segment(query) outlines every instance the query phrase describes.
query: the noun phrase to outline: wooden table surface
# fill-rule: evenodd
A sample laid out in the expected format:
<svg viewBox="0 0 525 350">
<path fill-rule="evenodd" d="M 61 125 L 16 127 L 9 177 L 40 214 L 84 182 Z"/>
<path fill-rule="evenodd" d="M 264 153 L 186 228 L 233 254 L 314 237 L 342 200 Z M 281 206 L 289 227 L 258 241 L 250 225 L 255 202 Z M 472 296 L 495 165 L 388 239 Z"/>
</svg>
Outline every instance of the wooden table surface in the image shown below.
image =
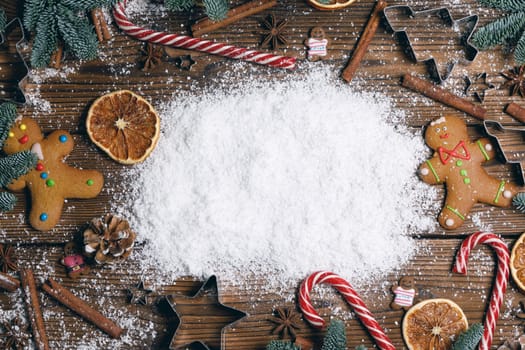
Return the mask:
<svg viewBox="0 0 525 350">
<path fill-rule="evenodd" d="M 97 169 L 104 173 L 107 183 L 104 191 L 96 199 L 68 202 L 60 223 L 52 232 L 37 232 L 28 225 L 25 196 L 21 194 L 15 210 L 0 215 L 0 243 L 15 245 L 20 267 L 33 267 L 39 280 L 54 277 L 128 330 L 121 340 L 113 340 L 47 296 L 40 296 L 52 349 L 167 349 L 178 323 L 163 297 L 167 295 L 193 295 L 203 282 L 189 277 L 154 287 L 158 302 L 147 305 L 132 305 L 127 302 L 126 288 L 137 284 L 141 278 L 137 253 L 122 264 L 96 269 L 88 276 L 76 281 L 69 279 L 59 262 L 65 246 L 91 218 L 101 216 L 111 209 L 112 189 L 117 189 L 124 167 L 114 162 L 91 143 L 86 134 L 84 124 L 87 109 L 94 99 L 107 92 L 119 89 L 136 90 L 155 105 L 163 101 L 174 92 L 211 84 L 233 69 L 249 71 L 255 79 L 275 79 L 305 72 L 301 66 L 306 50 L 302 44 L 310 28 L 317 25 L 323 26 L 332 40 L 327 63 L 340 70 L 344 67 L 364 27 L 373 6 L 373 1 L 359 0 L 347 9 L 334 12 L 322 12 L 311 8 L 303 0 L 283 0 L 275 7 L 210 34 L 206 37 L 256 49 L 262 37 L 254 33 L 260 29 L 260 20 L 271 12 L 279 19 L 288 18 L 288 46 L 277 51 L 298 57 L 300 68 L 295 72 L 285 72 L 247 63 L 243 65 L 219 57 L 173 49 L 171 56 L 191 54 L 196 63 L 190 71 L 178 69 L 171 57 L 149 72 L 142 71 L 141 43 L 122 34 L 115 25 L 111 23 L 112 39 L 99 47 L 103 58 L 87 62 L 76 62 L 67 57 L 60 70 L 33 70 L 25 89 L 31 102 L 19 108 L 21 114 L 36 118 L 46 133 L 60 127 L 74 134 L 76 146 L 68 161 L 80 167 Z M 462 307 L 471 323 L 482 322 L 493 283 L 495 259 L 490 248 L 482 247 L 470 261 L 468 277 L 452 274 L 451 269 L 457 249 L 464 238 L 479 229 L 469 218 L 462 227 L 454 231 L 412 232 L 422 248 L 408 265 L 361 288 L 363 298 L 393 341 L 397 349 L 405 348 L 400 329 L 403 312 L 389 309 L 392 298 L 389 288 L 403 275 L 413 275 L 422 299 L 437 297 L 451 298 Z M 409 59 L 393 33 L 382 22 L 352 84 L 358 90 L 380 92 L 392 98 L 397 106 L 406 112 L 408 125 L 418 132 L 432 119 L 446 112 L 464 116 L 472 136 L 484 135 L 480 121 L 401 87 L 399 78 L 407 72 L 429 79 L 425 65 Z M 224 331 L 224 349 L 261 349 L 276 336 L 271 334 L 273 324 L 267 320 L 276 306 L 296 306 L 291 300 L 297 289 L 270 291 L 258 288 L 262 282 L 254 278 L 250 290 L 228 286 L 220 288 L 222 303 L 248 313 L 247 317 Z M 512 100 L 525 107 L 525 100 L 519 96 L 509 96 L 509 90 L 499 88 L 505 80 L 499 73 L 514 66 L 512 55 L 500 47 L 480 53 L 470 65 L 458 65 L 444 84 L 445 88 L 461 95 L 465 87 L 464 78 L 484 72 L 497 88 L 489 91 L 483 104 L 491 118 L 513 127 L 521 124 L 503 112 L 503 107 Z M 523 321 L 515 316 L 523 296 L 511 281 L 497 326 L 493 348 L 523 332 Z M 410 3 L 417 10 L 447 6 L 455 19 L 480 13 L 480 26 L 502 15 L 498 11 L 484 8 L 475 1 L 430 0 Z M 484 218 L 486 226 L 501 235 L 510 248 L 523 231 L 525 215 L 509 207 Z M 424 43 L 421 48 L 442 62 L 448 53 L 439 48 L 451 38 L 436 38 L 430 43 L 423 40 L 429 33 L 429 27 L 415 21 L 409 28 Z M 0 319 L 4 320 L 24 310 L 21 291 L 13 293 L 0 292 Z M 349 348 L 362 344 L 373 348 L 373 342 L 356 318 L 345 317 Z M 347 316 L 351 315 L 348 305 L 335 292 L 329 299 L 313 295 L 323 315 L 327 316 L 339 307 Z M 202 339 L 218 349 L 220 335 L 211 321 L 190 327 L 196 339 Z M 520 182 L 517 168 L 497 160 L 486 167 L 490 174 Z M 189 21 L 183 14 L 157 18 L 149 14 L 157 27 L 177 31 Z M 0 1 L 10 18 L 21 14 L 22 2 Z M 314 340 L 322 340 L 322 332 L 315 331 L 305 323 L 299 334 Z M 472 212 L 481 215 L 491 210 L 487 205 L 477 205 Z M 402 1 L 393 0 L 389 5 L 405 5 Z M 147 279 L 155 281 L 155 271 Z M 476 104 L 474 96 L 465 96 Z M 444 193 L 440 190 L 440 201 Z"/>
</svg>

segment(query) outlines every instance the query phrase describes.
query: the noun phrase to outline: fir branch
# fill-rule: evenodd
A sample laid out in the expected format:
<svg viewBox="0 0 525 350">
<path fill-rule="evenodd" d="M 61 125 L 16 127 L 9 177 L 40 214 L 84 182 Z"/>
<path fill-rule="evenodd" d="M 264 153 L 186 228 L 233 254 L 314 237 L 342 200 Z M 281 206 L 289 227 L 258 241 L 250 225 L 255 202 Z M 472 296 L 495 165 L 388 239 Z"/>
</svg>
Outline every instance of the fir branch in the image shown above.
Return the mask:
<svg viewBox="0 0 525 350">
<path fill-rule="evenodd" d="M 517 64 L 521 66 L 525 64 L 525 31 L 524 31 L 521 37 L 518 41 L 514 52 L 514 58 Z"/>
<path fill-rule="evenodd" d="M 523 213 L 525 213 L 525 192 L 520 192 L 515 195 L 512 201 L 512 203 L 516 208 L 518 210 Z"/>
<path fill-rule="evenodd" d="M 87 60 L 97 58 L 98 40 L 93 28 L 86 17 L 79 17 L 70 9 L 62 5 L 58 7 L 58 16 L 57 24 L 60 34 L 66 45 L 66 49 L 74 54 L 77 58 Z"/>
<path fill-rule="evenodd" d="M 47 0 L 26 0 L 24 6 L 24 11 L 23 20 L 24 26 L 28 31 L 32 31 L 36 30 L 37 25 L 39 18 L 43 14 L 44 10 L 50 6 L 47 2 Z"/>
<path fill-rule="evenodd" d="M 469 329 L 460 334 L 455 342 L 454 342 L 452 350 L 474 350 L 477 346 L 481 339 L 483 335 L 484 328 L 482 324 L 478 323 L 472 325 Z"/>
<path fill-rule="evenodd" d="M 12 103 L 8 102 L 0 105 L 0 149 L 4 142 L 8 138 L 9 131 L 15 120 L 17 116 L 16 106 Z"/>
<path fill-rule="evenodd" d="M 478 30 L 472 37 L 472 43 L 478 48 L 482 50 L 490 48 L 504 43 L 508 40 L 517 39 L 525 29 L 525 11 L 513 13 L 488 24 Z"/>
<path fill-rule="evenodd" d="M 58 43 L 57 22 L 52 8 L 46 8 L 40 15 L 37 25 L 35 35 L 33 41 L 33 45 L 31 55 L 31 65 L 36 68 L 44 67 L 49 64 L 52 54 L 56 50 Z"/>
<path fill-rule="evenodd" d="M 266 350 L 301 350 L 301 347 L 296 346 L 296 345 L 289 341 L 277 340 L 273 340 L 266 346 Z"/>
<path fill-rule="evenodd" d="M 479 3 L 484 6 L 495 8 L 507 11 L 521 11 L 525 9 L 525 0 L 479 0 Z"/>
<path fill-rule="evenodd" d="M 164 4 L 168 10 L 175 11 L 187 11 L 191 9 L 195 4 L 194 0 L 165 0 Z"/>
<path fill-rule="evenodd" d="M 31 151 L 30 150 L 19 152 L 0 159 L 0 187 L 4 187 L 10 184 L 14 180 L 25 174 L 35 167 L 37 163 L 37 156 Z"/>
<path fill-rule="evenodd" d="M 227 16 L 228 9 L 228 4 L 227 0 L 202 0 L 205 7 L 205 11 L 207 16 L 213 21 L 219 21 L 225 19 Z"/>
<path fill-rule="evenodd" d="M 13 209 L 16 203 L 16 196 L 8 192 L 1 192 L 0 195 L 0 212 L 3 211 L 9 211 Z"/>
<path fill-rule="evenodd" d="M 0 8 L 0 32 L 5 32 L 6 27 L 7 23 L 7 20 L 5 12 L 3 8 Z"/>
<path fill-rule="evenodd" d="M 61 0 L 61 4 L 74 10 L 81 11 L 90 11 L 96 8 L 109 7 L 115 4 L 118 0 Z"/>
<path fill-rule="evenodd" d="M 346 350 L 346 334 L 345 325 L 343 321 L 337 319 L 333 319 L 330 323 L 328 327 L 327 333 L 323 341 L 323 346 L 322 344 L 321 350 Z"/>
<path fill-rule="evenodd" d="M 369 350 L 363 345 L 359 345 L 354 349 L 357 350 Z"/>
</svg>

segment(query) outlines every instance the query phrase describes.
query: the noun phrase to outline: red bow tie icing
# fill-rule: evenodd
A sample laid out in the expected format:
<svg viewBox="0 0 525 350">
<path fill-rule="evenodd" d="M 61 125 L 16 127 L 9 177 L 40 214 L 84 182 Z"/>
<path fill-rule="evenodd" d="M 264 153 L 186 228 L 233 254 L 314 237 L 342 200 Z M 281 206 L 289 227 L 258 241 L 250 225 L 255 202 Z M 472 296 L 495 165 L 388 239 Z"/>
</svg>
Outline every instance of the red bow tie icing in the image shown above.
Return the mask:
<svg viewBox="0 0 525 350">
<path fill-rule="evenodd" d="M 450 157 L 453 157 L 461 159 L 468 160 L 470 159 L 470 154 L 468 150 L 465 145 L 465 141 L 461 141 L 451 150 L 449 150 L 443 147 L 438 147 L 438 151 L 439 157 L 442 163 L 442 164 L 446 164 Z M 458 149 L 462 149 L 464 154 L 458 153 Z"/>
</svg>

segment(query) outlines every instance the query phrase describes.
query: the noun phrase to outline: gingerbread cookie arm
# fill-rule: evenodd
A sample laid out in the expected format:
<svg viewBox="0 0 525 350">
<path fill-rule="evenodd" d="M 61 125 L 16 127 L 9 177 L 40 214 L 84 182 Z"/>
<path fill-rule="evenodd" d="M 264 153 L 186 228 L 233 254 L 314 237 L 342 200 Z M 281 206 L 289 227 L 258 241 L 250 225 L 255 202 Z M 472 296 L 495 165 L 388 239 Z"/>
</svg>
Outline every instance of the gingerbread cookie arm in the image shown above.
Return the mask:
<svg viewBox="0 0 525 350">
<path fill-rule="evenodd" d="M 469 149 L 471 153 L 473 160 L 481 162 L 485 162 L 492 159 L 496 156 L 496 152 L 492 144 L 489 139 L 485 138 L 481 138 L 476 141 L 470 145 Z"/>
<path fill-rule="evenodd" d="M 32 204 L 29 219 L 31 226 L 37 230 L 42 231 L 47 231 L 51 229 L 59 222 L 64 204 L 64 198 L 43 193 L 42 189 L 30 188 Z"/>
<path fill-rule="evenodd" d="M 96 197 L 102 189 L 104 182 L 102 174 L 95 170 L 83 170 L 71 167 L 68 167 L 67 171 L 68 173 L 68 179 L 65 179 L 66 183 L 61 189 L 64 198 L 68 198 L 87 199 Z"/>
<path fill-rule="evenodd" d="M 12 181 L 7 187 L 10 190 L 15 192 L 19 192 L 23 190 L 27 185 L 27 175 L 24 175 Z"/>
<path fill-rule="evenodd" d="M 476 202 L 476 200 L 471 193 L 459 193 L 462 191 L 457 191 L 450 188 L 452 185 L 447 184 L 447 193 L 445 203 L 441 212 L 439 215 L 438 220 L 442 227 L 448 229 L 453 229 L 457 228 L 463 224 L 472 208 Z"/>
<path fill-rule="evenodd" d="M 62 159 L 71 153 L 74 147 L 74 142 L 73 138 L 69 132 L 62 130 L 56 130 L 50 134 L 46 138 L 42 143 L 48 150 L 50 146 L 53 150 L 53 157 L 58 159 Z"/>
<path fill-rule="evenodd" d="M 430 184 L 438 184 L 443 182 L 446 174 L 446 170 L 436 154 L 432 158 L 424 162 L 419 168 L 418 172 L 420 177 L 425 183 Z"/>
</svg>

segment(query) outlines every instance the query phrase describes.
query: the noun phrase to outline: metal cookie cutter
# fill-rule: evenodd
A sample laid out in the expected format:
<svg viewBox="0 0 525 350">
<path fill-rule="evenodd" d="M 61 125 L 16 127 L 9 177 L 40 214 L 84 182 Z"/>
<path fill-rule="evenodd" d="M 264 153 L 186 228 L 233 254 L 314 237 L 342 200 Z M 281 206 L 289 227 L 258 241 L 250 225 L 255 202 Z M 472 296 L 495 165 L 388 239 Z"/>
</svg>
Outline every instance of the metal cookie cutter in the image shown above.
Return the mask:
<svg viewBox="0 0 525 350">
<path fill-rule="evenodd" d="M 0 33 L 0 45 L 7 53 L 0 51 L 0 100 L 21 104 L 25 104 L 27 100 L 24 91 L 29 69 L 23 57 L 21 46 L 26 42 L 23 27 L 21 20 L 17 17 L 6 24 L 5 31 Z M 20 38 L 15 45 L 15 52 L 10 52 L 11 48 L 9 44 L 10 40 L 8 38 L 11 33 L 16 30 L 17 26 L 20 30 Z"/>
<path fill-rule="evenodd" d="M 463 61 L 470 63 L 474 60 L 479 50 L 468 42 L 478 22 L 478 15 L 472 15 L 455 21 L 447 8 L 432 9 L 421 11 L 415 11 L 409 6 L 396 5 L 388 7 L 384 9 L 384 14 L 388 27 L 397 34 L 401 43 L 405 48 L 406 53 L 414 62 L 424 62 L 432 78 L 441 83 L 448 78 L 456 63 Z M 424 55 L 415 52 L 414 43 L 422 39 L 410 39 L 414 34 L 407 33 L 408 21 L 420 18 L 428 18 L 431 17 L 438 17 L 458 35 L 454 40 L 459 40 L 456 46 L 461 46 L 464 53 L 464 57 L 460 59 L 456 59 L 446 63 L 444 73 L 441 73 L 437 61 L 433 56 L 419 57 Z M 400 13 L 404 18 L 396 20 L 396 15 L 398 18 Z M 404 24 L 396 25 L 396 22 Z M 432 32 L 432 27 L 428 29 Z"/>
<path fill-rule="evenodd" d="M 525 144 L 524 140 L 525 136 L 525 126 L 521 127 L 503 127 L 501 123 L 494 121 L 486 120 L 483 122 L 487 134 L 495 138 L 498 146 L 502 154 L 505 161 L 510 164 L 517 164 L 519 168 L 522 184 L 525 184 L 525 176 L 524 172 L 525 160 Z"/>
<path fill-rule="evenodd" d="M 166 297 L 168 302 L 175 313 L 179 321 L 178 325 L 169 347 L 170 350 L 186 349 L 189 346 L 199 346 L 206 350 L 214 349 L 218 347 L 224 349 L 224 333 L 225 329 L 236 323 L 248 314 L 225 305 L 221 303 L 218 287 L 217 277 L 212 274 L 193 297 L 170 295 Z M 220 330 L 220 342 L 213 344 L 209 341 L 202 340 L 196 331 L 195 327 L 204 327 L 209 324 L 211 326 L 205 330 L 207 335 L 212 331 Z"/>
</svg>

